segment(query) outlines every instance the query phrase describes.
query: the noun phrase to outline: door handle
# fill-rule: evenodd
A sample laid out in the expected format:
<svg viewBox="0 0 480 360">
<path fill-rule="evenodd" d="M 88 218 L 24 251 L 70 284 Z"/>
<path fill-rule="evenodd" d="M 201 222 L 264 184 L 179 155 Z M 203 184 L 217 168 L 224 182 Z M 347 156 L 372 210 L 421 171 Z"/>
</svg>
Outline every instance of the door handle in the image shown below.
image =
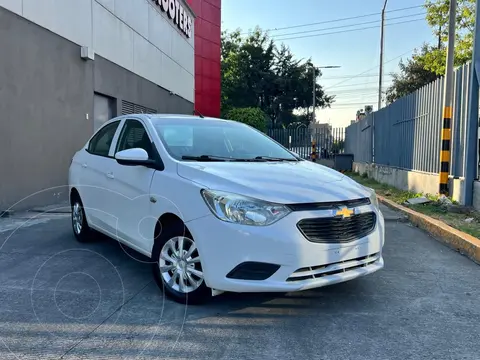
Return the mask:
<svg viewBox="0 0 480 360">
<path fill-rule="evenodd" d="M 109 172 L 106 174 L 107 178 L 112 179 L 114 179 L 114 175 L 113 172 Z"/>
<path fill-rule="evenodd" d="M 87 163 L 83 163 L 81 166 L 83 167 L 81 168 L 87 168 L 88 164 L 87 166 Z"/>
</svg>

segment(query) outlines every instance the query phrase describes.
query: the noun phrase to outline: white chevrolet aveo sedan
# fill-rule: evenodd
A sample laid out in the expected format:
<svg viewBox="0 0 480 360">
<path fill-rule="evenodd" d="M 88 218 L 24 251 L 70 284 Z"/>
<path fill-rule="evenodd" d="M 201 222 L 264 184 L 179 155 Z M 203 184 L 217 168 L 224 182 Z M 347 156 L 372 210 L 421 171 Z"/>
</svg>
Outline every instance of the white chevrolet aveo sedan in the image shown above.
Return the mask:
<svg viewBox="0 0 480 360">
<path fill-rule="evenodd" d="M 350 280 L 375 272 L 383 267 L 384 219 L 379 209 L 375 193 L 338 172 L 299 158 L 261 132 L 241 123 L 218 119 L 179 115 L 151 115 L 143 114 L 117 117 L 105 123 L 73 158 L 69 172 L 69 183 L 73 232 L 80 242 L 89 241 L 96 230 L 151 258 L 155 280 L 166 295 L 180 302 L 198 303 L 222 292 L 289 292 L 314 288 Z"/>
</svg>

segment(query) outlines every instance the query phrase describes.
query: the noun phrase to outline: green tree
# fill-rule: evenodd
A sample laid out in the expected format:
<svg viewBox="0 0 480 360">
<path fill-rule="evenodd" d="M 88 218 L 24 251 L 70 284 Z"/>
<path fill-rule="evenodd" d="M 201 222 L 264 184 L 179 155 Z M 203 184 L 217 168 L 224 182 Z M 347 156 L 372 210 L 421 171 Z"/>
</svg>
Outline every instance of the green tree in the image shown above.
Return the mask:
<svg viewBox="0 0 480 360">
<path fill-rule="evenodd" d="M 221 67 L 222 73 L 222 108 L 224 113 L 228 113 L 229 110 L 234 107 L 259 107 L 264 108 L 265 98 L 266 93 L 262 90 L 273 86 L 274 45 L 272 41 L 268 39 L 267 35 L 258 30 L 254 32 L 246 38 L 242 38 L 240 30 L 231 33 L 223 32 L 222 37 Z"/>
<path fill-rule="evenodd" d="M 235 108 L 230 110 L 227 115 L 227 119 L 237 121 L 246 124 L 255 128 L 258 130 L 265 132 L 267 128 L 267 122 L 268 120 L 266 115 L 260 108 L 256 107 L 250 107 L 246 108 Z"/>
<path fill-rule="evenodd" d="M 405 62 L 400 61 L 399 66 L 399 72 L 392 74 L 393 78 L 393 84 L 386 90 L 386 100 L 389 103 L 418 89 L 445 74 L 446 58 L 446 51 L 448 39 L 448 29 L 450 0 L 426 0 L 424 5 L 427 11 L 426 19 L 434 34 L 438 40 L 435 44 L 425 44 L 419 52 L 415 52 L 412 57 Z M 471 60 L 473 47 L 473 33 L 475 25 L 475 4 L 476 0 L 457 0 L 456 25 L 455 54 L 454 65 L 459 67 Z"/>
<path fill-rule="evenodd" d="M 438 39 L 438 43 L 429 47 L 429 51 L 422 54 L 422 59 L 425 69 L 433 72 L 439 75 L 444 75 L 446 63 L 446 47 L 448 39 L 448 32 L 449 10 L 450 0 L 426 0 L 425 5 L 427 12 L 426 19 L 434 34 Z M 456 25 L 455 60 L 455 66 L 459 66 L 464 64 L 471 60 L 472 56 L 473 42 L 473 33 L 475 25 L 475 4 L 476 0 L 457 0 Z"/>
<path fill-rule="evenodd" d="M 288 47 L 284 45 L 276 46 L 266 33 L 257 28 L 246 37 L 242 37 L 240 30 L 222 33 L 222 51 L 221 56 L 222 80 L 222 113 L 225 117 L 233 108 L 240 108 L 259 107 L 271 120 L 271 125 L 280 126 L 297 120 L 295 113 L 305 113 L 308 108 L 312 106 L 312 88 L 313 70 L 310 60 L 296 59 Z M 333 97 L 326 95 L 321 86 L 317 84 L 316 93 L 316 107 L 327 107 L 333 102 Z M 317 77 L 321 76 L 320 72 L 316 69 Z"/>
<path fill-rule="evenodd" d="M 425 68 L 425 55 L 429 53 L 430 49 L 428 45 L 424 45 L 421 51 L 414 53 L 411 59 L 409 59 L 405 62 L 400 60 L 399 67 L 400 71 L 392 74 L 393 84 L 386 90 L 386 97 L 387 103 L 391 103 L 396 100 L 413 92 L 433 81 L 440 77 L 434 72 Z"/>
</svg>

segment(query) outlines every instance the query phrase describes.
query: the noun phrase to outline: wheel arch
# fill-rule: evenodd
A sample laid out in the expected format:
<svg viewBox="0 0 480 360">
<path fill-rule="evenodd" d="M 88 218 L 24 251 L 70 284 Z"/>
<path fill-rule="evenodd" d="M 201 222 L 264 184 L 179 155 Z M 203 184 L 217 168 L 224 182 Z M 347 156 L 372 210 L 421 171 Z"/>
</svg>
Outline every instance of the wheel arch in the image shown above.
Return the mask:
<svg viewBox="0 0 480 360">
<path fill-rule="evenodd" d="M 73 204 L 73 200 L 77 198 L 80 200 L 81 200 L 80 194 L 78 190 L 74 187 L 72 187 L 70 191 L 70 192 L 69 196 L 70 204 Z"/>
<path fill-rule="evenodd" d="M 191 235 L 190 231 L 185 223 L 177 214 L 170 212 L 166 212 L 159 217 L 156 223 L 154 231 L 154 242 L 153 247 L 162 233 L 163 230 L 169 228 L 177 226 L 183 226 L 184 228 L 185 235 Z"/>
</svg>

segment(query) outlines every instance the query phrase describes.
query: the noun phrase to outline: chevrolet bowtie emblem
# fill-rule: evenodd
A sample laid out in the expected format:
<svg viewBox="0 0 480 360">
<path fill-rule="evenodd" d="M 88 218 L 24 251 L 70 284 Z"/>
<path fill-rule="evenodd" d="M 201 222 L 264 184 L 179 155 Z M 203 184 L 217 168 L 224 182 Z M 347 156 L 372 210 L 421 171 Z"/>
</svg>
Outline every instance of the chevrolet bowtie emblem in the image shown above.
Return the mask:
<svg viewBox="0 0 480 360">
<path fill-rule="evenodd" d="M 346 218 L 350 217 L 354 214 L 354 210 L 351 210 L 345 207 L 336 212 L 335 216 L 341 216 L 342 218 Z"/>
</svg>

